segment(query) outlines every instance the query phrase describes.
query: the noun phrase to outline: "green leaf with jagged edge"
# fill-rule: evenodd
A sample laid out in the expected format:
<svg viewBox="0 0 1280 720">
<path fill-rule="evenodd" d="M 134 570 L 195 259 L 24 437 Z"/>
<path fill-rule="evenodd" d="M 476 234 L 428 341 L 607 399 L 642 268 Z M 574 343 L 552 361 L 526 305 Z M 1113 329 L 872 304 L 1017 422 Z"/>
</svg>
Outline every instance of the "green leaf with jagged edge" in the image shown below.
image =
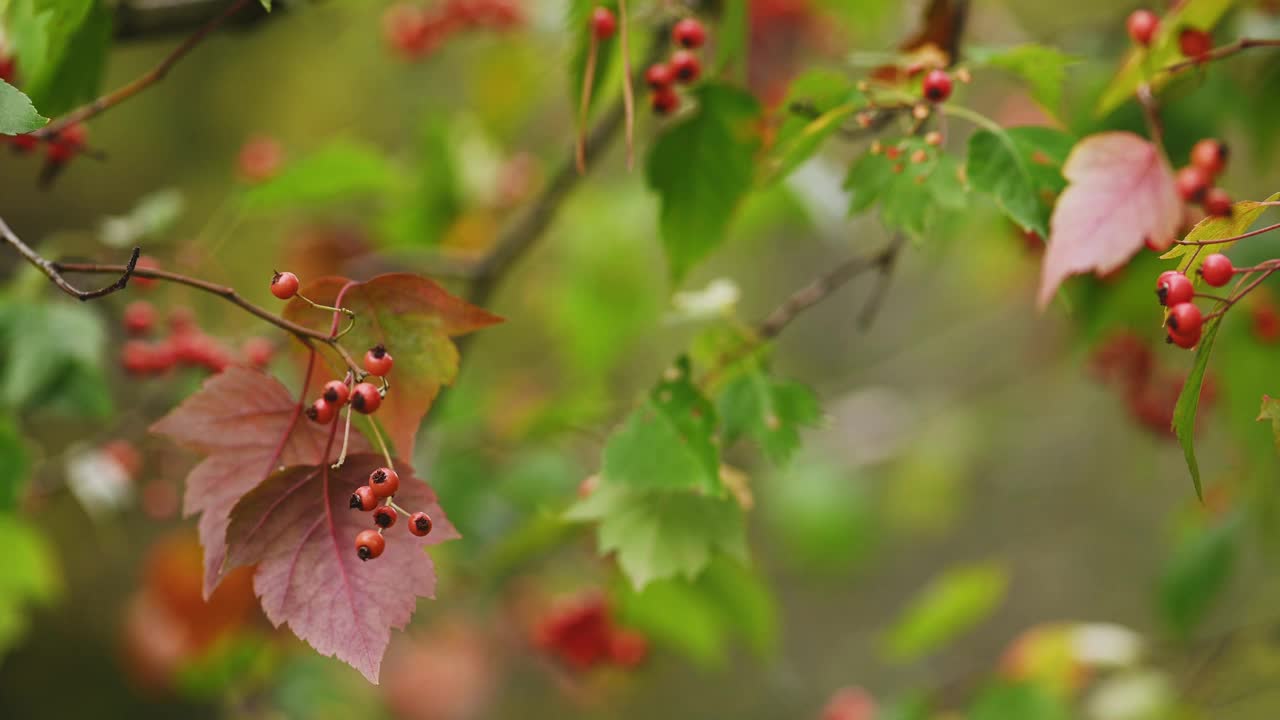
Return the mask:
<svg viewBox="0 0 1280 720">
<path fill-rule="evenodd" d="M 774 463 L 783 465 L 800 445 L 800 428 L 815 426 L 822 415 L 816 394 L 808 387 L 798 382 L 774 378 L 757 362 L 750 362 L 726 382 L 719 394 L 717 401 L 724 447 L 745 436 L 751 437 Z"/>
<path fill-rule="evenodd" d="M 976 65 L 997 68 L 1016 75 L 1025 81 L 1030 88 L 1032 98 L 1053 117 L 1059 117 L 1063 89 L 1068 67 L 1080 63 L 1081 59 L 1064 53 L 1057 49 L 1032 43 L 1006 48 L 986 48 L 970 47 L 965 50 L 966 58 Z"/>
<path fill-rule="evenodd" d="M 825 69 L 808 71 L 791 83 L 787 96 L 782 105 L 785 113 L 773 143 L 760 167 L 760 184 L 767 184 L 781 180 L 814 155 L 828 138 L 840 128 L 855 113 L 867 105 L 867 98 L 845 74 Z"/>
<path fill-rule="evenodd" d="M 660 227 L 672 277 L 678 282 L 696 262 L 701 260 L 724 241 L 733 215 L 751 187 L 755 169 L 754 160 L 759 144 L 759 104 L 749 93 L 726 85 L 707 83 L 694 90 L 697 106 L 693 113 L 658 137 L 652 145 L 646 167 L 647 183 L 661 198 Z"/>
<path fill-rule="evenodd" d="M 106 339 L 100 317 L 87 306 L 56 302 L 42 303 L 12 302 L 0 306 L 0 405 L 17 410 L 38 408 L 44 410 L 102 417 L 109 415 L 112 409 L 102 368 Z"/>
<path fill-rule="evenodd" d="M 19 431 L 12 416 L 0 414 L 0 468 L 4 468 L 0 475 L 0 513 L 14 511 L 22 497 L 31 467 L 31 458 L 25 439 Z"/>
<path fill-rule="evenodd" d="M 640 592 L 623 583 L 612 592 L 613 606 L 620 624 L 640 630 L 654 642 L 668 647 L 707 667 L 722 666 L 732 639 L 740 636 L 757 656 L 766 656 L 776 645 L 778 628 L 775 601 L 766 584 L 747 567 L 727 557 L 717 556 L 697 579 L 692 581 L 676 578 L 651 582 Z"/>
<path fill-rule="evenodd" d="M 38 529 L 13 515 L 0 512 L 0 543 L 12 556 L 6 559 L 4 572 L 0 573 L 0 657 L 22 637 L 27 627 L 27 614 L 30 606 L 46 606 L 56 599 L 62 589 L 53 550 Z"/>
<path fill-rule="evenodd" d="M 715 409 L 694 383 L 688 359 L 681 356 L 620 428 L 611 435 L 604 449 L 601 476 L 603 481 L 636 490 L 693 490 L 714 494 L 722 493 L 719 452 L 714 438 L 717 422 Z"/>
<path fill-rule="evenodd" d="M 0 80 L 0 135 L 17 135 L 27 133 L 39 129 L 49 121 L 37 112 L 31 100 L 22 92 L 3 80 Z"/>
<path fill-rule="evenodd" d="M 1005 597 L 1009 582 L 1008 571 L 997 563 L 983 563 L 952 568 L 935 578 L 912 603 L 888 631 L 883 640 L 883 653 L 892 662 L 910 662 L 937 650 L 957 636 L 973 628 L 993 613 Z"/>
<path fill-rule="evenodd" d="M 640 590 L 655 581 L 673 578 L 696 579 L 718 555 L 726 555 L 744 563 L 748 561 L 744 512 L 734 499 L 712 497 L 690 491 L 643 491 L 603 480 L 589 495 L 572 506 L 565 516 L 570 520 L 597 523 L 596 532 L 598 551 L 601 555 L 616 553 L 619 567 L 635 589 Z"/>
<path fill-rule="evenodd" d="M 1134 47 L 1129 51 L 1123 64 L 1098 101 L 1096 115 L 1102 117 L 1134 97 L 1137 89 L 1150 72 L 1155 74 L 1151 81 L 1153 90 L 1158 90 L 1172 78 L 1168 73 L 1154 72 L 1184 59 L 1179 48 L 1178 37 L 1181 30 L 1187 27 L 1210 30 L 1233 5 L 1233 0 L 1188 0 L 1165 14 L 1160 20 L 1156 36 L 1149 48 Z"/>
<path fill-rule="evenodd" d="M 1001 210 L 1022 228 L 1039 233 L 1042 238 L 1048 238 L 1053 199 L 1067 185 L 1060 170 L 1075 141 L 1069 134 L 1051 128 L 1038 126 L 1022 126 L 1000 131 L 980 129 L 971 136 L 968 147 L 967 178 L 974 189 L 993 196 Z"/>
<path fill-rule="evenodd" d="M 947 213 L 962 210 L 967 206 L 967 189 L 962 177 L 962 168 L 954 157 L 930 145 L 920 138 L 912 137 L 882 148 L 875 146 L 852 165 L 843 185 L 851 194 L 850 214 L 858 214 L 879 203 L 882 222 L 891 229 L 907 232 L 915 237 L 921 237 Z"/>
<path fill-rule="evenodd" d="M 1269 206 L 1266 204 L 1280 200 L 1280 192 L 1276 192 L 1262 202 L 1252 201 L 1241 201 L 1233 204 L 1231 214 L 1225 217 L 1205 217 L 1185 236 L 1184 241 L 1206 241 L 1219 240 L 1244 234 Z M 1187 245 L 1174 245 L 1160 259 L 1178 259 L 1178 270 L 1184 273 L 1196 284 L 1202 282 L 1196 271 L 1210 251 L 1200 251 L 1203 246 Z M 1233 242 L 1207 246 L 1212 252 L 1225 253 L 1235 246 Z"/>
<path fill-rule="evenodd" d="M 1239 517 L 1231 517 L 1214 525 L 1189 529 L 1177 543 L 1172 556 L 1162 574 L 1159 590 L 1159 606 L 1165 624 L 1174 634 L 1183 639 L 1188 638 L 1227 584 L 1233 571 L 1242 523 Z"/>
<path fill-rule="evenodd" d="M 574 118 L 579 111 L 586 68 L 592 41 L 591 16 L 596 7 L 604 7 L 618 15 L 617 0 L 569 0 L 566 16 L 567 35 L 572 39 L 573 46 L 569 58 L 569 89 L 573 104 Z M 598 43 L 596 63 L 588 106 L 593 107 L 599 100 L 601 88 L 608 77 L 614 61 L 615 48 L 619 45 L 616 32 L 614 37 Z"/>
<path fill-rule="evenodd" d="M 335 202 L 387 196 L 403 188 L 407 182 L 400 168 L 389 160 L 380 150 L 361 141 L 339 139 L 304 157 L 287 165 L 278 175 L 245 191 L 241 198 L 242 206 L 248 211 L 263 212 L 295 207 L 325 206 Z"/>
<path fill-rule="evenodd" d="M 1207 322 L 1197 348 L 1193 365 L 1185 381 L 1175 407 L 1172 423 L 1172 428 L 1183 450 L 1188 469 L 1192 477 L 1197 498 L 1203 499 L 1201 475 L 1194 448 L 1194 434 L 1199 403 L 1209 359 L 1222 320 L 1221 316 Z"/>
<path fill-rule="evenodd" d="M 51 116 L 59 115 L 95 97 L 101 85 L 112 31 L 112 14 L 101 0 L 12 0 L 4 19 L 8 44 L 13 50 L 22 73 L 23 89 L 40 111 Z"/>
</svg>

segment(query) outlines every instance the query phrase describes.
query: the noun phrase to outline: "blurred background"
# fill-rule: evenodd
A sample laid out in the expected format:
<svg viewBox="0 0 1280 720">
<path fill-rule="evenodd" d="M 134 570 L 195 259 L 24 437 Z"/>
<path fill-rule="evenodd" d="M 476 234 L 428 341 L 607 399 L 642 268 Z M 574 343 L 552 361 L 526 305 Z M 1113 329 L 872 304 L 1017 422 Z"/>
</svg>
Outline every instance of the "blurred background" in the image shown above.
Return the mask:
<svg viewBox="0 0 1280 720">
<path fill-rule="evenodd" d="M 212 297 L 166 285 L 76 305 L 5 255 L 2 471 L 25 479 L 0 527 L 11 552 L 0 574 L 0 718 L 305 718 L 907 718 L 924 695 L 968 718 L 1273 718 L 1280 712 L 1277 586 L 1273 563 L 1276 466 L 1269 425 L 1254 421 L 1262 393 L 1277 393 L 1275 312 L 1265 297 L 1225 328 L 1214 358 L 1198 444 L 1208 501 L 1198 504 L 1168 421 L 1191 356 L 1164 345 L 1149 288 L 1163 263 L 1147 252 L 1113 277 L 1069 282 L 1069 303 L 1034 311 L 1041 249 L 982 198 L 906 250 L 869 329 L 855 320 L 876 289 L 869 275 L 798 319 L 776 343 L 774 371 L 815 388 L 825 417 L 781 468 L 744 445 L 725 458 L 750 479 L 752 572 L 728 569 L 711 589 L 693 583 L 630 591 L 585 528 L 560 519 L 584 480 L 598 471 L 603 438 L 670 363 L 727 315 L 754 322 L 822 270 L 889 241 L 875 212 L 849 217 L 842 176 L 867 144 L 835 140 L 785 182 L 749 194 L 724 245 L 673 287 L 657 233 L 658 201 L 615 142 L 568 198 L 545 237 L 501 279 L 484 305 L 508 320 L 465 344 L 461 376 L 428 417 L 414 461 L 465 538 L 437 548 L 438 599 L 420 601 L 411 627 L 394 635 L 377 687 L 265 621 L 243 569 L 204 603 L 194 520 L 181 517 L 182 479 L 195 459 L 146 430 L 208 375 L 202 367 L 155 377 L 127 373 L 125 307 L 142 296 L 166 323 L 196 323 L 230 358 L 257 359 L 295 380 L 286 338 Z M 0 216 L 46 255 L 121 262 L 135 243 L 162 266 L 232 286 L 269 308 L 269 270 L 360 278 L 395 268 L 435 275 L 441 262 L 479 256 L 570 156 L 574 124 L 565 2 L 513 0 L 520 16 L 510 24 L 455 34 L 410 57 L 395 45 L 390 3 L 289 3 L 268 19 L 214 35 L 159 85 L 89 123 L 89 144 L 103 156 L 78 158 L 45 190 L 38 158 L 0 153 Z M 1059 122 L 1035 106 L 1022 84 L 998 71 L 977 72 L 958 100 L 1005 125 L 1056 124 L 1077 138 L 1104 128 L 1144 128 L 1133 103 L 1098 118 L 1094 103 L 1129 47 L 1123 20 L 1136 2 L 973 2 L 963 38 L 966 47 L 1043 43 L 1073 55 Z M 815 66 L 863 74 L 855 54 L 891 52 L 920 26 L 923 3 L 882 0 L 749 0 L 751 90 L 775 108 L 794 74 Z M 1277 188 L 1273 118 L 1280 102 L 1280 54 L 1265 49 L 1181 81 L 1163 95 L 1169 154 L 1179 162 L 1201 136 L 1228 139 L 1234 157 L 1223 184 L 1239 199 L 1263 199 Z M 544 645 L 545 628 L 602 607 L 643 641 L 625 663 L 583 670 Z M 110 52 L 103 87 L 117 87 L 149 69 L 184 36 L 164 33 L 121 40 Z M 1236 2 L 1215 30 L 1218 41 L 1280 33 L 1274 3 Z M 1036 683 L 1049 705 L 973 704 L 993 682 Z M 13 368 L 24 351 L 51 359 L 43 373 L 19 378 Z M 640 155 L 663 124 L 642 107 L 636 135 Z M 1123 378 L 1130 361 L 1154 367 L 1139 388 Z M 946 145 L 962 157 L 968 130 L 952 126 Z M 1247 251 L 1272 256 L 1265 238 Z"/>
</svg>

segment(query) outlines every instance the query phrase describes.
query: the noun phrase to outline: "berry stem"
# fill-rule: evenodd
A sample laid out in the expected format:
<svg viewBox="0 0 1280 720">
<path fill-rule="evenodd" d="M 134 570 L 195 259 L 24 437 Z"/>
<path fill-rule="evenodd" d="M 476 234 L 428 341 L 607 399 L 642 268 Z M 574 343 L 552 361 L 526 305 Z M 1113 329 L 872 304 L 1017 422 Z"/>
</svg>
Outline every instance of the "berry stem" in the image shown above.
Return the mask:
<svg viewBox="0 0 1280 720">
<path fill-rule="evenodd" d="M 398 504 L 394 502 L 393 498 L 388 497 L 387 500 L 386 505 L 390 507 L 396 511 L 402 514 L 406 517 L 411 517 L 412 513 L 411 513 L 402 507 Z"/>
<path fill-rule="evenodd" d="M 383 455 L 386 462 L 386 467 L 391 468 L 395 467 L 388 447 L 381 433 L 377 422 L 373 417 L 369 417 L 369 421 L 373 436 L 379 448 Z"/>
<path fill-rule="evenodd" d="M 338 470 L 345 462 L 349 445 L 352 409 L 349 403 L 345 407 L 345 411 L 343 440 L 339 456 L 337 460 L 331 467 Z"/>
<path fill-rule="evenodd" d="M 1226 58 L 1248 49 L 1262 47 L 1280 47 L 1280 39 L 1241 38 L 1230 44 L 1216 48 L 1205 54 L 1194 58 L 1186 59 L 1165 67 L 1160 72 L 1175 74 L 1191 67 L 1198 67 L 1204 64 Z"/>
<path fill-rule="evenodd" d="M 1227 244 L 1270 232 L 1275 230 L 1280 229 L 1280 223 L 1276 223 L 1262 228 L 1239 235 L 1227 238 L 1211 240 L 1194 241 L 1180 240 L 1175 241 L 1175 244 L 1189 246 L 1201 246 Z"/>
<path fill-rule="evenodd" d="M 316 309 L 343 313 L 353 320 L 356 318 L 355 312 L 347 308 L 329 306 L 318 303 L 306 297 L 300 293 L 296 293 L 295 296 Z"/>
<path fill-rule="evenodd" d="M 587 122 L 596 69 L 599 42 L 594 32 L 591 31 L 588 55 L 584 72 L 579 113 L 579 123 L 575 154 L 575 160 L 578 173 L 583 174 L 586 170 L 586 156 Z"/>
<path fill-rule="evenodd" d="M 625 122 L 625 139 L 628 171 L 634 168 L 634 104 L 633 81 L 629 45 L 629 21 L 626 0 L 618 0 L 618 11 L 620 22 L 621 51 L 623 63 L 623 99 Z"/>
</svg>

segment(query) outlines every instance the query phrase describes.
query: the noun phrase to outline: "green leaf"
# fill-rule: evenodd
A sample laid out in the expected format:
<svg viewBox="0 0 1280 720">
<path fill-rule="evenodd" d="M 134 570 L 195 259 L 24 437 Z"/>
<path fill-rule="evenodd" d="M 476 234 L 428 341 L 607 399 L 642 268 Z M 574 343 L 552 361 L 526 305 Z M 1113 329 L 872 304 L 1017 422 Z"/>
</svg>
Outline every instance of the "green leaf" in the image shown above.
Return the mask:
<svg viewBox="0 0 1280 720">
<path fill-rule="evenodd" d="M 1233 571 L 1242 524 L 1238 518 L 1230 518 L 1224 522 L 1204 528 L 1195 528 L 1179 541 L 1162 575 L 1159 592 L 1159 603 L 1162 616 L 1167 626 L 1179 637 L 1187 639 L 1213 603 L 1224 589 Z"/>
<path fill-rule="evenodd" d="M 609 439 L 604 449 L 601 476 L 605 482 L 640 490 L 697 490 L 714 494 L 721 492 L 719 452 L 713 438 L 716 426 L 716 413 L 710 402 L 693 383 L 688 359 L 682 357 L 650 393 L 645 401 Z"/>
<path fill-rule="evenodd" d="M 1185 460 L 1192 478 L 1197 497 L 1203 499 L 1201 476 L 1194 448 L 1194 437 L 1197 413 L 1206 370 L 1215 339 L 1223 318 L 1217 318 L 1206 323 L 1201 340 L 1197 347 L 1194 361 L 1175 406 L 1172 424 L 1173 429 L 1184 452 Z"/>
<path fill-rule="evenodd" d="M 967 48 L 966 53 L 975 65 L 999 68 L 1022 78 L 1030 86 L 1032 98 L 1052 115 L 1057 116 L 1061 108 L 1062 91 L 1065 83 L 1067 68 L 1082 61 L 1056 49 L 1036 44 L 1024 44 L 1008 48 Z"/>
<path fill-rule="evenodd" d="M 94 404 L 73 409 L 79 414 L 90 413 L 100 417 L 110 411 L 109 400 L 104 400 L 105 379 L 102 373 L 102 361 L 106 338 L 99 318 L 89 307 L 62 302 L 45 303 L 10 303 L 0 308 L 0 403 L 9 408 L 20 409 L 38 406 L 43 409 L 64 409 L 66 401 L 96 398 Z"/>
<path fill-rule="evenodd" d="M 106 217 L 101 225 L 100 238 L 103 243 L 111 247 L 121 248 L 135 246 L 140 240 L 155 238 L 169 231 L 180 218 L 185 206 L 185 198 L 180 190 L 169 188 L 150 193 L 139 200 L 126 215 Z"/>
<path fill-rule="evenodd" d="M 654 641 L 679 651 L 697 662 L 710 666 L 723 664 L 731 638 L 740 635 L 757 655 L 764 656 L 775 646 L 777 634 L 777 613 L 773 598 L 768 589 L 755 574 L 738 562 L 718 556 L 697 580 L 670 579 L 652 582 L 639 591 L 624 586 L 614 594 L 614 608 L 622 624 L 642 631 Z"/>
<path fill-rule="evenodd" d="M 602 481 L 593 492 L 570 508 L 566 517 L 571 520 L 598 523 L 596 535 L 599 552 L 603 555 L 616 552 L 619 567 L 637 591 L 655 581 L 679 577 L 692 580 L 700 575 L 719 553 L 746 563 L 748 557 L 745 534 L 745 521 L 741 507 L 732 499 L 721 499 L 690 492 L 643 492 Z"/>
<path fill-rule="evenodd" d="M 816 425 L 822 414 L 816 395 L 807 386 L 794 381 L 774 379 L 757 363 L 751 363 L 750 367 L 737 374 L 725 384 L 718 398 L 718 413 L 721 419 L 724 445 L 728 446 L 743 436 L 749 436 L 755 440 L 774 463 L 784 464 L 800 445 L 799 428 Z"/>
<path fill-rule="evenodd" d="M 272 0 L 259 0 L 262 7 L 269 13 L 272 9 Z"/>
<path fill-rule="evenodd" d="M 757 101 L 745 91 L 709 82 L 695 90 L 698 108 L 684 120 L 665 132 L 653 143 L 646 167 L 647 183 L 659 194 L 661 201 L 660 226 L 673 280 L 680 281 L 691 267 L 724 241 L 733 214 L 752 185 L 755 153 L 760 143 L 756 123 L 760 112 Z"/>
<path fill-rule="evenodd" d="M 0 80 L 0 135 L 17 135 L 31 132 L 43 126 L 49 121 L 37 112 L 31 101 L 26 95 L 3 80 Z"/>
<path fill-rule="evenodd" d="M 101 84 L 111 33 L 111 14 L 100 0 L 13 0 L 6 16 L 6 31 L 22 72 L 24 89 L 36 107 L 46 114 L 59 115 L 95 97 Z"/>
<path fill-rule="evenodd" d="M 721 77 L 741 84 L 745 83 L 748 65 L 750 18 L 747 2 L 730 2 L 723 5 L 715 26 L 716 40 L 716 67 Z"/>
<path fill-rule="evenodd" d="M 7 415 L 0 415 L 0 468 L 4 468 L 0 475 L 0 513 L 14 511 L 22 497 L 31 467 L 30 455 L 25 440 L 14 423 L 14 419 Z"/>
<path fill-rule="evenodd" d="M 1192 242 L 1219 240 L 1243 234 L 1269 207 L 1266 203 L 1280 201 L 1280 191 L 1268 197 L 1264 202 L 1242 201 L 1233 204 L 1230 216 L 1220 217 L 1211 216 L 1203 219 L 1192 229 L 1183 240 Z M 1212 252 L 1225 253 L 1235 246 L 1235 242 L 1211 245 L 1211 252 L 1201 249 L 1205 246 L 1187 245 L 1174 245 L 1160 259 L 1179 259 L 1178 269 L 1198 284 L 1203 283 L 1196 272 L 1205 258 Z"/>
<path fill-rule="evenodd" d="M 773 145 L 761 167 L 761 183 L 765 184 L 781 180 L 815 154 L 829 137 L 840 128 L 851 115 L 867 105 L 867 99 L 846 75 L 828 70 L 813 70 L 797 78 L 791 85 L 782 107 L 787 109 Z M 803 115 L 789 110 L 797 104 L 813 112 L 815 116 Z"/>
<path fill-rule="evenodd" d="M 432 115 L 423 126 L 420 135 L 416 167 L 413 180 L 407 183 L 397 195 L 394 205 L 382 218 L 381 229 L 392 244 L 407 246 L 437 246 L 449 225 L 457 218 L 464 204 L 458 182 L 458 173 L 453 154 L 451 133 L 447 124 Z"/>
<path fill-rule="evenodd" d="M 26 615 L 29 605 L 47 605 L 57 598 L 61 588 L 52 548 L 36 528 L 23 522 L 13 515 L 0 513 L 0 542 L 12 556 L 6 559 L 4 572 L 0 573 L 0 655 L 13 646 L 24 635 L 27 625 Z"/>
<path fill-rule="evenodd" d="M 1043 685 L 1027 682 L 1013 684 L 1002 683 L 991 686 L 983 690 L 974 701 L 966 716 L 967 720 L 1070 720 L 1071 714 L 1064 701 L 1052 694 Z"/>
<path fill-rule="evenodd" d="M 389 195 L 404 186 L 405 181 L 399 168 L 390 162 L 380 150 L 361 142 L 352 140 L 337 140 L 288 166 L 272 179 L 246 190 L 242 197 L 243 206 L 250 211 L 267 211 L 293 207 L 323 207 L 335 202 Z"/>
<path fill-rule="evenodd" d="M 1138 86 L 1151 74 L 1151 85 L 1154 90 L 1159 90 L 1174 77 L 1167 73 L 1153 72 L 1184 59 L 1179 48 L 1178 37 L 1182 29 L 1188 27 L 1210 30 L 1232 6 L 1234 0 L 1188 0 L 1163 14 L 1156 35 L 1149 49 L 1134 47 L 1128 53 L 1124 63 L 1099 100 L 1096 113 L 1099 117 L 1104 116 L 1125 102 L 1134 98 Z"/>
<path fill-rule="evenodd" d="M 1047 238 L 1053 197 L 1063 189 L 1065 182 L 1060 170 L 1075 141 L 1069 135 L 1047 127 L 1025 126 L 1006 130 L 980 129 L 969 140 L 967 174 L 973 189 L 992 195 L 1001 209 L 1020 226 Z"/>
<path fill-rule="evenodd" d="M 910 662 L 929 654 L 978 624 L 994 612 L 1005 596 L 1009 580 L 1007 571 L 999 565 L 986 563 L 950 569 L 934 580 L 915 600 L 889 631 L 884 640 L 884 654 L 892 662 Z"/>
<path fill-rule="evenodd" d="M 967 190 L 961 178 L 961 169 L 955 158 L 913 136 L 886 148 L 870 150 L 852 165 L 844 185 L 851 195 L 850 214 L 858 214 L 879 202 L 881 219 L 887 227 L 921 237 L 948 212 L 966 208 Z"/>
<path fill-rule="evenodd" d="M 860 561 L 867 557 L 881 535 L 882 501 L 866 489 L 872 484 L 852 470 L 806 459 L 790 464 L 785 471 L 765 477 L 756 494 L 760 510 L 771 538 L 776 538 L 787 568 L 812 576 L 825 575 L 843 577 Z"/>
</svg>

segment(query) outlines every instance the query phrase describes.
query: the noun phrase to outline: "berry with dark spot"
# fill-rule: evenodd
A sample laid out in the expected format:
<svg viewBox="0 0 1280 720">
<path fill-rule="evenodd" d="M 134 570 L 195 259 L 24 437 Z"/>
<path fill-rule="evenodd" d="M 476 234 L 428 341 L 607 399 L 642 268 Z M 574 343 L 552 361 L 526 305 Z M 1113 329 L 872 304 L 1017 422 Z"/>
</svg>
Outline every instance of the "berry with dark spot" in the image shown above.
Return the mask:
<svg viewBox="0 0 1280 720">
<path fill-rule="evenodd" d="M 397 519 L 397 514 L 394 509 L 384 505 L 376 508 L 373 512 L 373 518 L 374 524 L 381 528 L 386 529 L 391 528 L 395 523 Z"/>
<path fill-rule="evenodd" d="M 400 481 L 397 473 L 394 469 L 387 467 L 382 467 L 373 471 L 369 477 L 369 486 L 376 497 L 383 498 L 394 496 L 399 489 Z"/>
<path fill-rule="evenodd" d="M 358 557 L 363 561 L 365 561 L 379 557 L 385 551 L 385 539 L 379 531 L 371 530 L 364 530 L 357 534 L 355 542 Z"/>
<path fill-rule="evenodd" d="M 416 536 L 423 537 L 428 535 L 431 531 L 434 523 L 426 512 L 416 512 L 409 518 L 409 526 L 410 532 Z"/>
</svg>

